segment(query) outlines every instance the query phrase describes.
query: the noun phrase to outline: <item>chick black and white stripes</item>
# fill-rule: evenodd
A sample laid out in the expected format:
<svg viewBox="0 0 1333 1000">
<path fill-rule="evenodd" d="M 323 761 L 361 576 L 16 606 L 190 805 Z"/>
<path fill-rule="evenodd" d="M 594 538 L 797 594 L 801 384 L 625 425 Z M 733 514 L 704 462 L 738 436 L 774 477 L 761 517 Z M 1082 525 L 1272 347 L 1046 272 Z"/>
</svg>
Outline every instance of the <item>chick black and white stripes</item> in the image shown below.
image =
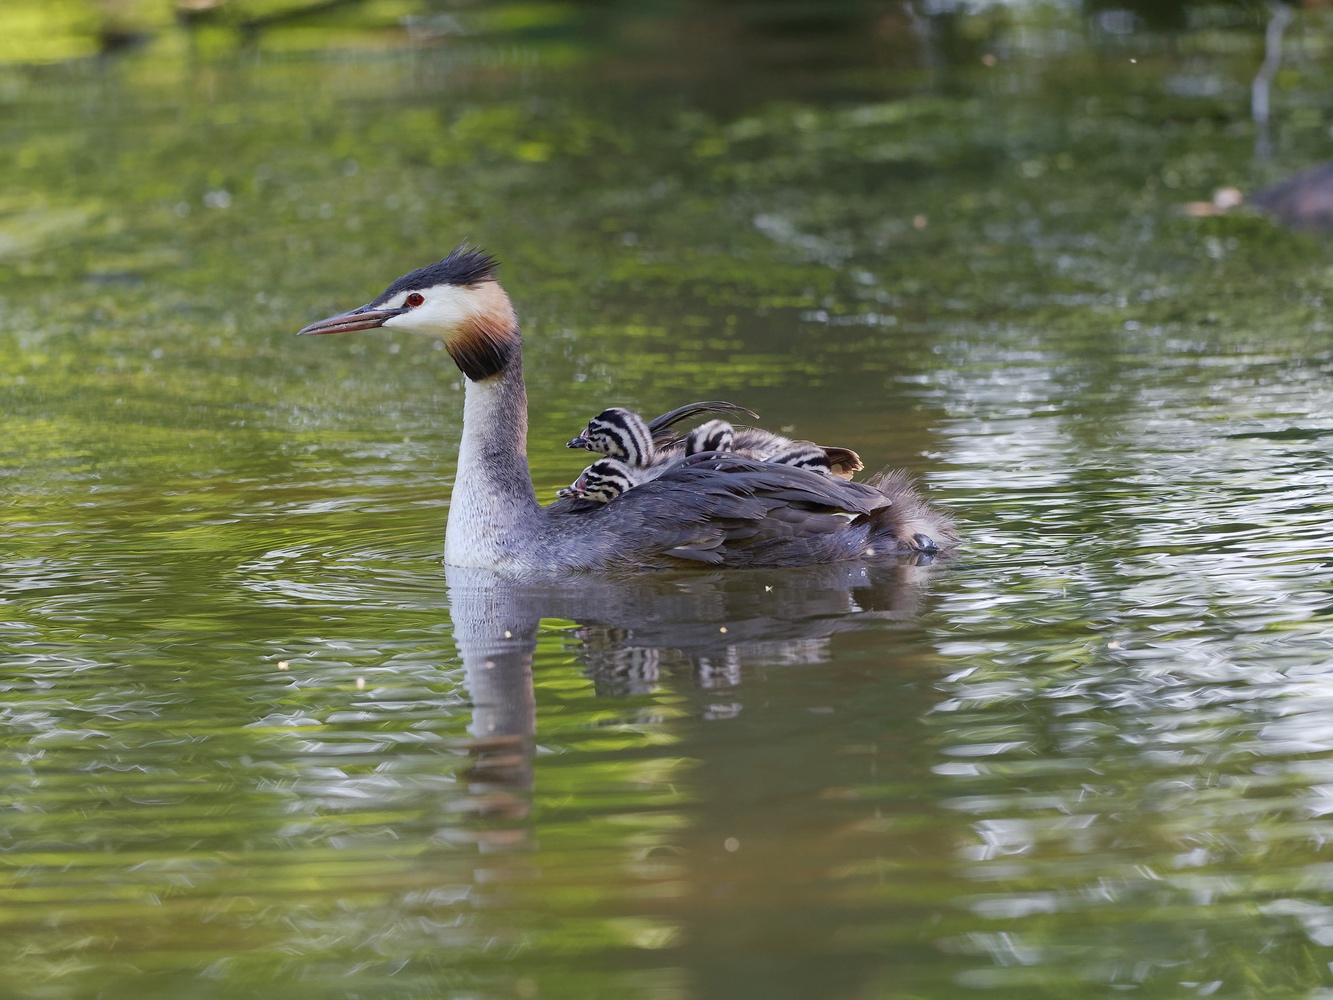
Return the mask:
<svg viewBox="0 0 1333 1000">
<path fill-rule="evenodd" d="M 585 468 L 573 484 L 558 491 L 557 496 L 605 503 L 610 502 L 638 484 L 634 471 L 624 463 L 614 458 L 601 458 Z"/>
<path fill-rule="evenodd" d="M 583 448 L 623 462 L 632 467 L 643 468 L 652 463 L 656 450 L 653 435 L 646 421 L 636 412 L 622 407 L 613 407 L 605 410 L 590 420 L 583 433 L 568 442 L 569 448 Z"/>
<path fill-rule="evenodd" d="M 702 424 L 687 435 L 685 442 L 685 453 L 687 457 L 707 452 L 718 451 L 732 451 L 735 435 L 734 426 L 729 422 L 718 418 Z"/>
<path fill-rule="evenodd" d="M 826 448 L 809 441 L 798 441 L 755 427 L 737 428 L 727 420 L 713 418 L 679 438 L 664 432 L 667 425 L 710 410 L 729 409 L 755 414 L 720 400 L 715 402 L 690 404 L 648 422 L 634 410 L 621 407 L 608 408 L 592 419 L 582 433 L 567 443 L 569 448 L 583 448 L 607 457 L 589 466 L 572 485 L 559 491 L 560 496 L 607 502 L 673 468 L 702 456 L 718 453 L 732 453 L 746 459 L 801 468 L 844 478 L 862 467 L 859 457 L 848 449 Z"/>
</svg>

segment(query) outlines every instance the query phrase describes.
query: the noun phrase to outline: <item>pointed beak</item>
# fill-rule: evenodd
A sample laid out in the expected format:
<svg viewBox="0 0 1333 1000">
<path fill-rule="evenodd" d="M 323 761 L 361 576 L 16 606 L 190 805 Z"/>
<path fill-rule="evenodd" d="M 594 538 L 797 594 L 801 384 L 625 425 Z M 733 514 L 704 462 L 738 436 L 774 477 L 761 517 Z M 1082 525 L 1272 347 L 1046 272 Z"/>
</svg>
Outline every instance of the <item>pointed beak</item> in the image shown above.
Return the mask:
<svg viewBox="0 0 1333 1000">
<path fill-rule="evenodd" d="M 350 332 L 380 327 L 385 321 L 406 311 L 402 309 L 374 309 L 369 306 L 364 306 L 352 311 L 335 315 L 308 325 L 299 331 L 297 335 L 328 334 Z"/>
<path fill-rule="evenodd" d="M 580 435 L 568 441 L 566 447 L 571 449 L 578 448 L 586 448 L 589 443 L 586 437 Z"/>
</svg>

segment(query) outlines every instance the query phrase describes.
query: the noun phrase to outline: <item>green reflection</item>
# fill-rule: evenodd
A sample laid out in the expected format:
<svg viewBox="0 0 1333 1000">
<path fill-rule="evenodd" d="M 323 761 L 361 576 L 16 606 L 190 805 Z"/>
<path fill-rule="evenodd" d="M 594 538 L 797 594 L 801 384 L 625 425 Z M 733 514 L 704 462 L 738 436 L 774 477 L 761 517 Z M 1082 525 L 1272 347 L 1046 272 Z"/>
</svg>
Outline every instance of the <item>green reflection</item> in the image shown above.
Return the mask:
<svg viewBox="0 0 1333 1000">
<path fill-rule="evenodd" d="M 1276 158 L 1256 164 L 1246 102 L 1263 26 L 1241 5 L 1172 5 L 1161 36 L 1104 16 L 1107 5 L 1011 4 L 912 21 L 904 9 L 867 6 L 344 3 L 235 2 L 194 17 L 157 3 L 6 3 L 0 11 L 0 782 L 0 917 L 9 947 L 2 982 L 36 996 L 881 997 L 928 996 L 1320 996 L 1330 983 L 1328 890 L 1329 420 L 1326 246 L 1243 212 L 1199 219 L 1179 210 L 1226 184 L 1249 190 L 1327 154 L 1329 24 L 1309 10 L 1274 96 Z M 356 304 L 467 236 L 500 255 L 528 337 L 533 474 L 548 499 L 583 463 L 562 442 L 606 404 L 660 412 L 688 398 L 735 398 L 776 426 L 856 447 L 870 465 L 911 466 L 965 523 L 968 548 L 944 571 L 903 579 L 696 575 L 536 608 L 497 657 L 464 651 L 439 559 L 460 416 L 459 374 L 432 344 L 380 335 L 302 343 L 290 335 L 310 318 Z"/>
</svg>

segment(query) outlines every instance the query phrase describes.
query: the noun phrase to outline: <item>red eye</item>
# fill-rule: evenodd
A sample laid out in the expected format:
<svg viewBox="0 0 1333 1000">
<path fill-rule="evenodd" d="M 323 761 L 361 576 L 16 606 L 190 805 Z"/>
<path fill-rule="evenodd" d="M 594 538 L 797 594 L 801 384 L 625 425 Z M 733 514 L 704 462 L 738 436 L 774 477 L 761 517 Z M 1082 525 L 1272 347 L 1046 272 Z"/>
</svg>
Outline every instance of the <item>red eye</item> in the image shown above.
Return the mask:
<svg viewBox="0 0 1333 1000">
<path fill-rule="evenodd" d="M 424 296 L 416 291 L 407 295 L 405 302 L 407 306 L 412 307 L 420 306 L 424 301 Z"/>
</svg>

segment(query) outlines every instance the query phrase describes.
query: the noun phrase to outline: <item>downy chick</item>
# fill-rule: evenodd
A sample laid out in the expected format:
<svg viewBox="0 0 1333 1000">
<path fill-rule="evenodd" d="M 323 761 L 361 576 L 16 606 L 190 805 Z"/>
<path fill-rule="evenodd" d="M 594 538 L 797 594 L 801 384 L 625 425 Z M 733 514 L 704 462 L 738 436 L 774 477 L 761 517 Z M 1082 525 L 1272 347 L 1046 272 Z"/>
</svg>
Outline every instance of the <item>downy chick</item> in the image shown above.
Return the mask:
<svg viewBox="0 0 1333 1000">
<path fill-rule="evenodd" d="M 695 428 L 685 439 L 686 458 L 709 451 L 731 452 L 753 460 L 800 467 L 846 479 L 864 467 L 859 456 L 849 449 L 818 446 L 815 442 L 795 440 L 755 427 L 735 427 L 727 420 L 713 419 Z"/>
</svg>

